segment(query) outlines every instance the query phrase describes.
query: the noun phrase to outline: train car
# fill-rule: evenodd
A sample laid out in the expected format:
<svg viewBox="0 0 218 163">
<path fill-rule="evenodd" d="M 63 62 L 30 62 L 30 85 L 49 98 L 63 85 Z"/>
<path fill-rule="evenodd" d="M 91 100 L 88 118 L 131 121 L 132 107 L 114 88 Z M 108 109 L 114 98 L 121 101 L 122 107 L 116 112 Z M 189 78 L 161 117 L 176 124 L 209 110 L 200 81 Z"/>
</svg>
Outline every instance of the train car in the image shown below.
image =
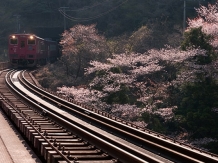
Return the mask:
<svg viewBox="0 0 218 163">
<path fill-rule="evenodd" d="M 42 65 L 48 63 L 46 62 L 51 62 L 57 59 L 59 56 L 58 44 L 54 41 L 48 40 L 49 39 L 44 39 L 32 34 L 13 34 L 9 36 L 8 49 L 8 54 L 10 62 L 13 67 L 34 67 L 38 65 Z"/>
</svg>

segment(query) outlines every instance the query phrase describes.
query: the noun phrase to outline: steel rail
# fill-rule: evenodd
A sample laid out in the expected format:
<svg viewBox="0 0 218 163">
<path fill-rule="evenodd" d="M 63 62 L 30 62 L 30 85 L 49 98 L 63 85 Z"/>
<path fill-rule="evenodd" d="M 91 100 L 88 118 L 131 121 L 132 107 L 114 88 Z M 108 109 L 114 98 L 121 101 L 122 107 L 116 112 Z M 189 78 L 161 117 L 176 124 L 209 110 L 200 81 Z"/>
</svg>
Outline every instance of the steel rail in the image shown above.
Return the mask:
<svg viewBox="0 0 218 163">
<path fill-rule="evenodd" d="M 156 160 L 156 159 L 151 156 L 147 155 L 147 154 L 135 151 L 135 149 L 131 149 L 124 144 L 119 143 L 107 137 L 106 137 L 100 133 L 97 132 L 92 130 L 87 127 L 80 124 L 62 115 L 58 115 L 60 116 L 65 119 L 66 119 L 71 122 L 75 124 L 81 128 L 94 134 L 95 135 L 96 135 L 104 140 L 106 140 L 112 144 L 116 144 L 116 146 L 126 150 L 127 151 L 129 151 L 129 153 L 133 154 L 138 157 L 141 158 L 145 159 L 143 160 L 148 160 L 154 162 L 155 159 L 157 162 L 160 162 L 160 160 Z M 47 98 L 46 97 L 44 94 L 40 93 L 39 95 L 45 99 L 50 100 L 54 100 L 50 98 Z M 43 106 L 44 105 L 40 104 L 42 106 L 46 109 L 55 114 L 57 114 L 51 110 L 53 109 L 47 108 L 47 106 Z M 30 88 L 27 89 L 29 89 L 37 94 L 34 89 Z M 82 116 L 87 116 L 87 114 L 85 113 L 80 113 L 84 115 Z M 179 153 L 176 153 L 177 157 L 179 156 Z M 89 141 L 92 142 L 92 139 L 87 140 Z M 33 99 L 31 100 L 35 100 L 36 103 L 38 101 L 34 99 Z M 114 127 L 106 124 L 105 125 L 112 127 Z M 183 160 L 185 157 L 186 156 L 182 156 Z M 69 107 L 65 106 L 66 108 L 70 109 Z M 96 119 L 92 118 L 93 120 L 97 121 Z M 102 120 L 101 122 L 100 120 L 99 122 L 103 124 Z M 24 82 L 23 84 L 28 87 Z M 116 129 L 115 127 L 116 131 L 118 131 L 117 127 Z M 149 142 L 149 144 L 152 144 L 152 142 Z M 66 126 L 66 123 L 65 125 L 61 124 L 64 126 Z M 101 148 L 105 148 L 103 147 L 98 147 Z M 76 111 L 79 113 L 81 112 Z M 19 80 L 21 80 L 20 77 Z M 107 148 L 104 149 L 107 150 Z M 187 159 L 190 160 L 190 158 Z M 63 104 L 62 106 L 64 106 Z"/>
<path fill-rule="evenodd" d="M 179 157 L 183 159 L 185 158 L 188 160 L 194 160 L 192 161 L 200 160 L 204 161 L 217 162 L 218 160 L 217 161 L 218 156 L 214 154 L 204 151 L 198 149 L 193 147 L 186 144 L 181 143 L 156 132 L 152 132 L 149 130 L 145 130 L 145 132 L 136 129 L 129 126 L 113 120 L 110 118 L 96 114 L 96 113 L 81 107 L 81 106 L 73 104 L 65 100 L 59 98 L 33 85 L 27 81 L 24 81 L 28 83 L 27 84 L 26 86 L 30 88 L 28 89 L 34 89 L 30 87 L 33 87 L 37 90 L 39 95 L 46 99 L 45 94 L 45 93 L 49 96 L 46 100 L 53 100 L 55 103 L 59 103 L 61 107 L 66 109 L 66 108 L 70 109 L 75 108 L 74 113 L 76 113 L 85 116 L 94 121 L 94 120 L 103 125 L 106 126 L 110 127 L 115 132 L 122 132 L 122 134 L 128 134 L 128 138 L 131 139 L 135 139 L 139 140 L 145 144 L 150 146 L 153 150 L 156 148 L 158 148 L 161 155 L 166 155 L 164 156 L 170 155 L 171 158 L 176 159 Z M 122 131 L 114 127 L 115 126 L 119 126 L 118 128 L 122 129 Z M 25 79 L 24 75 L 21 77 Z M 134 134 L 129 134 L 129 133 L 133 133 Z M 80 112 L 77 110 L 81 110 Z"/>
<path fill-rule="evenodd" d="M 27 123 L 43 138 L 49 145 L 49 146 L 57 152 L 67 163 L 71 163 L 71 161 L 63 154 L 54 146 L 47 140 L 45 136 L 38 131 L 38 128 L 37 128 L 30 123 L 26 117 L 17 110 L 16 107 L 12 106 L 11 104 L 7 102 L 7 104 L 13 108 L 26 122 Z M 5 79 L 5 80 L 8 86 L 15 92 L 21 96 L 21 97 L 26 98 L 26 97 L 21 94 L 15 87 L 10 84 L 10 83 L 11 82 L 9 81 L 13 82 L 12 79 L 13 81 L 12 76 L 13 72 L 10 71 L 6 74 Z M 9 79 L 10 77 L 10 81 L 8 80 L 8 75 L 10 75 Z"/>
<path fill-rule="evenodd" d="M 146 159 L 150 161 L 148 162 L 161 162 L 161 161 L 154 158 L 152 158 L 149 156 L 144 155 L 144 159 L 139 158 L 132 154 L 118 147 L 113 145 L 113 143 L 108 142 L 103 139 L 98 137 L 94 134 L 90 133 L 88 130 L 84 129 L 82 129 L 74 124 L 73 124 L 72 120 L 71 122 L 67 121 L 65 117 L 61 117 L 61 115 L 56 115 L 58 114 L 53 113 L 46 108 L 46 106 L 42 106 L 41 104 L 39 105 L 36 100 L 34 103 L 34 105 L 38 106 L 41 110 L 41 112 L 45 112 L 49 115 L 49 119 L 50 118 L 57 122 L 61 125 L 71 130 L 72 130 L 85 139 L 87 139 L 87 140 L 103 150 L 107 150 L 112 151 L 112 156 L 116 158 L 119 158 L 120 161 L 125 162 L 139 162 L 137 163 L 143 162 L 147 162 Z M 19 92 L 18 93 L 18 94 L 27 100 L 30 101 L 30 98 L 31 97 L 25 97 L 27 96 L 26 94 L 24 95 Z M 11 77 L 11 80 L 16 80 L 18 79 L 13 79 L 13 77 Z M 31 100 L 35 100 L 33 99 L 31 99 Z"/>
</svg>

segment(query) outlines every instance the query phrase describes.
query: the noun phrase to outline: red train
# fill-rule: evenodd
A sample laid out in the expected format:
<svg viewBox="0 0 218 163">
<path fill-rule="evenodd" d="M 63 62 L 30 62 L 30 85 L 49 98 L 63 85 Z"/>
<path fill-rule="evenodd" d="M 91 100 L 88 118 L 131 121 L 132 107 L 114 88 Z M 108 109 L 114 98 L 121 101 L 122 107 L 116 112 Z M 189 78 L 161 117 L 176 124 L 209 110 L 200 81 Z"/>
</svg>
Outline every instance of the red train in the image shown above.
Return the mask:
<svg viewBox="0 0 218 163">
<path fill-rule="evenodd" d="M 13 34 L 9 36 L 8 50 L 8 54 L 10 61 L 11 65 L 14 67 L 34 67 L 37 65 L 42 65 L 47 63 L 48 62 L 52 62 L 56 60 L 59 56 L 59 51 L 58 44 L 54 41 L 49 40 L 38 37 L 36 35 L 28 34 Z"/>
</svg>

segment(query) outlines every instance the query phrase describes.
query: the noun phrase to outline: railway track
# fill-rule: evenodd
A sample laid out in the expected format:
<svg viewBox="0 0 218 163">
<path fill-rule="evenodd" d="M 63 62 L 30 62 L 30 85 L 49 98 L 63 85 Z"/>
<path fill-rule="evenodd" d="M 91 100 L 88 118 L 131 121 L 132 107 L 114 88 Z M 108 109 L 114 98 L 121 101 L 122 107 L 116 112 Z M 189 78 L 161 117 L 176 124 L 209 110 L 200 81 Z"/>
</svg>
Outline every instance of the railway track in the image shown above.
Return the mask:
<svg viewBox="0 0 218 163">
<path fill-rule="evenodd" d="M 1 85 L 6 78 L 7 84 L 0 88 L 1 96 L 1 105 L 6 114 L 10 117 L 32 146 L 37 153 L 45 161 L 50 163 L 57 162 L 61 163 L 68 162 L 92 162 L 96 163 L 119 162 L 134 163 L 141 162 L 218 162 L 218 156 L 181 143 L 158 133 L 146 129 L 140 128 L 102 111 L 96 109 L 83 107 L 69 98 L 63 99 L 36 86 L 36 83 L 30 75 L 24 71 L 6 72 L 1 73 Z M 11 91 L 8 91 L 8 86 L 10 86 Z M 16 95 L 11 92 L 17 91 Z M 26 99 L 21 101 L 20 99 Z"/>
</svg>

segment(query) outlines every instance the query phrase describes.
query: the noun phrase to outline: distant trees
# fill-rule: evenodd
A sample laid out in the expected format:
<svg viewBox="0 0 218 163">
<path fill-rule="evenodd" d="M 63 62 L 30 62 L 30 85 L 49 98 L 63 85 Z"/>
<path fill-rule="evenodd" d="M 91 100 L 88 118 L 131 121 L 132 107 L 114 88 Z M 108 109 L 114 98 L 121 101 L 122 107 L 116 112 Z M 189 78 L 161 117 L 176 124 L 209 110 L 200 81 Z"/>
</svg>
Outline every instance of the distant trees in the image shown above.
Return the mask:
<svg viewBox="0 0 218 163">
<path fill-rule="evenodd" d="M 83 25 L 77 25 L 72 28 L 69 29 L 71 30 L 66 30 L 62 35 L 61 42 L 60 40 L 60 45 L 62 45 L 62 54 L 63 54 L 60 60 L 63 64 L 64 65 L 67 76 L 70 76 L 76 79 L 79 77 L 83 76 L 84 72 L 84 68 L 88 66 L 88 63 L 92 60 L 96 60 L 101 61 L 105 59 L 109 54 L 107 50 L 107 46 L 106 41 L 104 37 L 98 34 L 97 30 L 94 25 L 85 26 Z"/>
<path fill-rule="evenodd" d="M 217 16 L 218 12 L 218 1 L 216 4 L 212 5 L 213 4 L 208 4 L 208 7 L 202 6 L 201 6 L 195 11 L 198 13 L 198 17 L 197 17 L 193 19 L 189 19 L 188 22 L 188 26 L 187 30 L 189 31 L 189 30 L 194 28 L 198 28 L 200 27 L 202 32 L 207 35 L 210 36 L 211 36 L 210 43 L 213 47 L 217 47 L 218 45 L 217 38 L 218 40 L 218 20 Z"/>
<path fill-rule="evenodd" d="M 73 81 L 69 84 L 65 86 L 58 87 L 58 92 L 63 93 L 79 102 L 101 109 L 142 126 L 146 126 L 151 129 L 165 133 L 173 131 L 182 132 L 187 132 L 194 138 L 207 137 L 216 138 L 218 134 L 217 130 L 218 118 L 217 110 L 218 106 L 218 97 L 216 92 L 218 92 L 217 80 L 218 76 L 218 63 L 216 55 L 216 30 L 212 32 L 216 27 L 216 18 L 212 19 L 217 13 L 214 6 L 209 6 L 209 10 L 201 6 L 199 10 L 199 15 L 204 14 L 205 19 L 200 18 L 190 19 L 188 27 L 183 41 L 181 47 L 175 47 L 179 41 L 179 28 L 176 26 L 173 27 L 175 33 L 170 36 L 164 33 L 153 31 L 152 24 L 156 26 L 154 22 L 150 24 L 143 25 L 132 33 L 127 33 L 117 37 L 106 39 L 98 33 L 95 25 L 77 25 L 68 30 L 63 33 L 61 41 L 63 55 L 58 64 L 62 69 L 64 73 L 58 73 L 63 75 L 65 73 L 71 79 L 77 79 L 83 77 L 87 79 L 85 84 L 76 85 Z M 168 42 L 174 42 L 173 47 L 167 45 L 163 48 L 156 48 L 163 44 L 162 39 Z M 167 30 L 167 23 L 162 19 L 160 28 Z M 163 4 L 162 0 L 158 5 L 159 9 Z M 162 36 L 155 37 L 154 33 L 158 33 Z M 152 44 L 157 42 L 157 46 Z M 50 69 L 55 68 L 50 65 Z M 128 5 L 123 7 L 128 8 Z"/>
<path fill-rule="evenodd" d="M 165 27 L 161 26 L 163 31 L 159 31 L 154 27 L 159 25 L 157 21 L 156 24 L 144 25 L 139 28 L 135 31 L 130 34 L 126 34 L 116 37 L 110 38 L 108 41 L 108 46 L 110 47 L 110 51 L 117 54 L 122 53 L 134 52 L 139 53 L 143 53 L 155 48 L 158 49 L 162 48 L 166 45 L 171 45 L 172 43 L 172 47 L 178 47 L 182 36 L 178 28 L 175 26 L 173 30 L 170 34 L 166 31 L 164 31 L 167 27 L 166 28 L 167 23 L 165 21 Z"/>
<path fill-rule="evenodd" d="M 109 39 L 108 44 L 112 53 L 116 53 L 117 54 L 121 53 L 136 52 L 143 53 L 156 46 L 153 43 L 153 38 L 152 33 L 153 31 L 146 26 L 142 26 L 137 30 L 128 35 L 127 34 Z"/>
<path fill-rule="evenodd" d="M 212 49 L 212 44 L 211 46 L 210 42 L 212 38 L 212 36 L 206 34 L 202 31 L 202 27 L 197 27 L 199 28 L 191 28 L 190 30 L 186 31 L 184 35 L 184 39 L 181 45 L 181 48 L 184 50 L 186 50 L 191 47 L 196 47 L 194 48 L 201 47 L 199 48 L 207 50 L 211 51 Z"/>
<path fill-rule="evenodd" d="M 152 33 L 153 31 L 147 27 L 145 26 L 141 26 L 143 27 L 140 27 L 137 31 L 133 32 L 129 39 L 129 51 L 139 52 L 140 53 L 144 53 L 144 52 L 149 50 L 152 46 L 153 40 L 154 39 L 152 35 Z"/>
<path fill-rule="evenodd" d="M 207 51 L 207 55 L 203 56 L 196 56 L 197 61 L 202 64 L 206 64 L 210 63 L 215 56 L 214 52 L 215 52 L 213 47 L 210 42 L 211 42 L 213 36 L 205 34 L 202 30 L 202 27 L 198 27 L 200 28 L 193 28 L 186 32 L 185 31 L 184 38 L 184 39 L 181 45 L 181 47 L 183 50 L 187 50 L 191 47 L 192 49 L 193 47 L 198 48 L 205 49 Z"/>
<path fill-rule="evenodd" d="M 185 49 L 190 46 L 199 47 L 208 51 L 207 54 L 209 56 L 203 58 L 204 62 L 211 62 L 211 60 L 217 57 L 215 53 L 214 48 L 217 48 L 218 44 L 218 20 L 217 16 L 218 12 L 218 3 L 214 4 L 216 5 L 208 4 L 208 8 L 204 6 L 201 6 L 197 9 L 196 10 L 198 14 L 198 17 L 191 19 L 188 20 L 188 27 L 185 33 L 185 38 L 183 42 L 182 43 L 182 48 Z"/>
<path fill-rule="evenodd" d="M 216 49 L 218 45 L 217 43 L 218 33 L 217 34 L 218 26 L 218 20 L 217 16 L 218 12 L 218 2 L 214 5 L 209 4 L 208 7 L 201 6 L 197 9 L 198 17 L 193 19 L 189 19 L 189 25 L 185 34 L 185 38 L 182 44 L 182 48 L 187 50 L 191 47 L 198 47 L 205 50 L 205 55 L 201 56 L 198 55 L 189 61 L 189 68 L 181 75 L 191 79 L 183 84 L 180 94 L 180 101 L 178 104 L 178 109 L 174 111 L 176 121 L 183 127 L 181 128 L 186 128 L 192 138 L 198 138 L 209 137 L 215 139 L 218 137 L 218 133 L 216 129 L 218 128 L 218 115 L 217 111 L 218 103 L 217 104 L 218 98 L 217 94 L 218 90 L 218 86 L 217 79 L 218 79 L 217 54 Z M 209 147 L 212 152 L 217 152 L 218 143 L 214 139 L 213 145 Z"/>
<path fill-rule="evenodd" d="M 90 64 L 91 66 L 86 69 L 86 75 L 90 75 L 94 77 L 86 88 L 78 88 L 74 87 L 70 88 L 64 87 L 59 89 L 60 92 L 65 93 L 86 104 L 99 108 L 99 107 L 121 117 L 134 122 L 142 124 L 147 124 L 150 129 L 155 126 L 158 131 L 163 131 L 164 122 L 170 121 L 173 117 L 173 110 L 178 107 L 173 104 L 176 104 L 168 100 L 169 96 L 171 95 L 169 89 L 175 83 L 176 75 L 179 71 L 181 67 L 189 58 L 200 54 L 204 55 L 204 51 L 196 49 L 190 50 L 186 52 L 182 51 L 178 48 L 174 49 L 170 47 L 167 47 L 160 50 L 155 50 L 153 49 L 143 54 L 137 53 L 130 53 L 114 54 L 111 58 L 107 58 L 107 62 L 91 61 Z M 152 118 L 155 118 L 156 124 L 162 124 L 156 126 L 153 122 Z M 146 113 L 151 118 L 147 118 Z"/>
<path fill-rule="evenodd" d="M 181 47 L 175 48 L 168 46 L 159 50 L 155 49 L 148 49 L 146 44 L 152 36 L 151 31 L 144 25 L 130 36 L 124 35 L 116 40 L 111 40 L 107 41 L 110 52 L 118 52 L 109 57 L 105 60 L 99 60 L 93 59 L 89 61 L 90 66 L 85 68 L 85 74 L 89 77 L 90 81 L 88 85 L 79 88 L 75 87 L 58 87 L 59 91 L 67 94 L 82 102 L 95 107 L 103 109 L 125 119 L 148 127 L 157 131 L 164 132 L 169 131 L 170 125 L 172 130 L 176 127 L 182 127 L 195 137 L 203 137 L 212 134 L 215 136 L 218 133 L 213 129 L 217 127 L 217 115 L 213 113 L 217 106 L 217 85 L 216 81 L 217 77 L 217 62 L 214 47 L 215 47 L 216 33 L 205 33 L 203 29 L 209 29 L 210 26 L 204 27 L 208 23 L 203 23 L 204 26 L 196 26 L 198 19 L 189 20 L 190 24 Z M 72 43 L 71 49 L 81 44 Z M 214 126 L 208 129 L 208 125 Z M 206 9 L 198 11 L 206 11 Z M 88 50 L 90 54 L 93 52 Z M 201 123 L 201 127 L 197 126 Z"/>
</svg>

